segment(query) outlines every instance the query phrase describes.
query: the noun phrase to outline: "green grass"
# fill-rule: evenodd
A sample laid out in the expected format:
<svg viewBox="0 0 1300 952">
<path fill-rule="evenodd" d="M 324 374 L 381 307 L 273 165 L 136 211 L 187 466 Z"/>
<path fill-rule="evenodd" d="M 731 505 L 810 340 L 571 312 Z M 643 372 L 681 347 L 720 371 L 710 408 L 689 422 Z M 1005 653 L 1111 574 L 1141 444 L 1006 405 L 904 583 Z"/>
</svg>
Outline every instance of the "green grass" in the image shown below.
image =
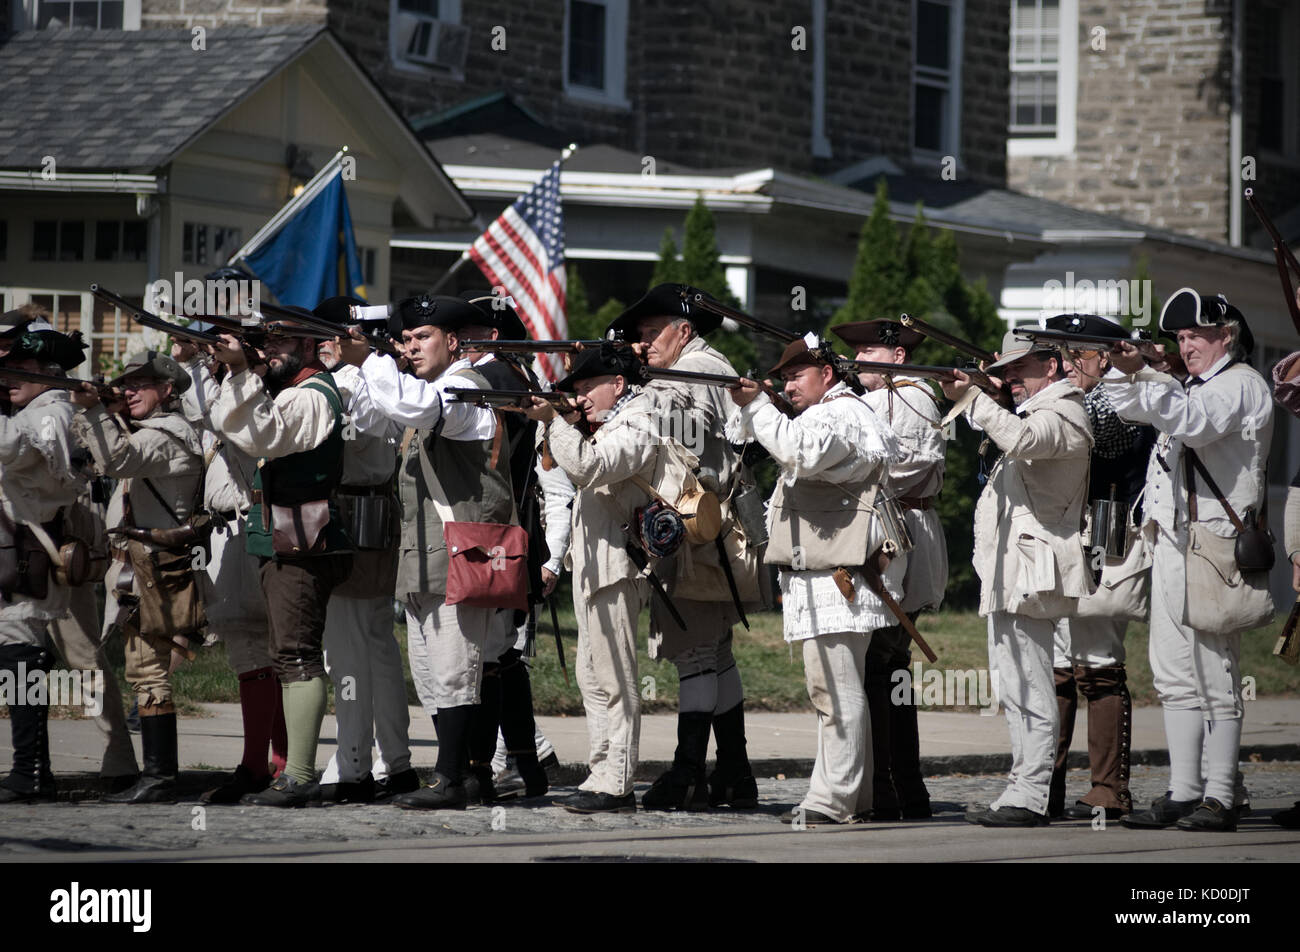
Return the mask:
<svg viewBox="0 0 1300 952">
<path fill-rule="evenodd" d="M 734 650 L 744 681 L 747 709 L 761 711 L 809 711 L 800 650 L 792 650 L 783 640 L 779 613 L 751 614 L 751 631 L 736 627 Z M 580 715 L 584 712 L 574 676 L 577 626 L 571 609 L 559 613 L 570 683 L 566 684 L 559 665 L 548 616 L 539 627 L 535 658 L 531 659 L 534 706 L 539 715 Z M 987 667 L 986 622 L 972 612 L 943 612 L 921 616 L 917 626 L 939 656 L 939 669 L 979 669 Z M 186 715 L 201 714 L 200 702 L 239 702 L 237 681 L 226 660 L 224 645 L 200 650 L 195 661 L 175 672 L 177 710 Z M 1285 617 L 1280 615 L 1272 627 L 1243 636 L 1241 668 L 1244 677 L 1254 677 L 1256 696 L 1294 696 L 1300 694 L 1300 667 L 1287 666 L 1270 654 Z M 644 652 L 649 614 L 645 611 L 639 622 L 638 672 L 646 712 L 674 711 L 677 703 L 678 683 L 675 668 L 668 662 L 652 662 Z M 1131 623 L 1126 641 L 1129 685 L 1136 704 L 1156 703 L 1147 654 L 1147 625 Z M 122 688 L 126 692 L 120 639 L 109 645 L 109 659 Z M 404 624 L 394 626 L 405 663 L 406 643 Z M 407 665 L 407 702 L 419 704 Z"/>
</svg>

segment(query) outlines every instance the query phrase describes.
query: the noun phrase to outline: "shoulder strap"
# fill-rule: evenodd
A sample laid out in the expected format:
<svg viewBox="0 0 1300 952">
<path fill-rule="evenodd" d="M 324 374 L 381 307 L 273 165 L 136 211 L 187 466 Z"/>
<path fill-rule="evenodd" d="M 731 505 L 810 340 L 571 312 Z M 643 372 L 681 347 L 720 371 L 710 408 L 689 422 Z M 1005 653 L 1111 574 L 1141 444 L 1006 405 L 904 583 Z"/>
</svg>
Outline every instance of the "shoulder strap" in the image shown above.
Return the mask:
<svg viewBox="0 0 1300 952">
<path fill-rule="evenodd" d="M 1195 487 L 1195 473 L 1199 472 L 1225 511 L 1237 532 L 1241 533 L 1245 531 L 1244 524 L 1225 498 L 1215 481 L 1194 450 L 1184 446 L 1185 475 L 1189 497 L 1189 522 L 1198 521 Z M 1265 506 L 1267 499 L 1267 488 L 1265 494 Z"/>
</svg>

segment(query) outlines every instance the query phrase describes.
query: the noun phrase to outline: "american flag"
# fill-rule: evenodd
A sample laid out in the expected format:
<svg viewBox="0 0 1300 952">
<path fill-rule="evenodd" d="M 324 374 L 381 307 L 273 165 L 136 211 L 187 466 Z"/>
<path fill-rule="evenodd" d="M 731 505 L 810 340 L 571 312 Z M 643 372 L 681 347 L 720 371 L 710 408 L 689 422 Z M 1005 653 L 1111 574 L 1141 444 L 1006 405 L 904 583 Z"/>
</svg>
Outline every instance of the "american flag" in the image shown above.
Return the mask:
<svg viewBox="0 0 1300 952">
<path fill-rule="evenodd" d="M 564 224 L 559 191 L 561 162 L 557 161 L 533 188 L 514 202 L 472 245 L 469 256 L 495 288 L 500 287 L 512 298 L 532 340 L 565 339 L 568 333 L 565 313 L 566 279 L 564 255 Z M 546 378 L 554 383 L 563 373 L 563 355 L 540 355 L 539 363 Z"/>
</svg>

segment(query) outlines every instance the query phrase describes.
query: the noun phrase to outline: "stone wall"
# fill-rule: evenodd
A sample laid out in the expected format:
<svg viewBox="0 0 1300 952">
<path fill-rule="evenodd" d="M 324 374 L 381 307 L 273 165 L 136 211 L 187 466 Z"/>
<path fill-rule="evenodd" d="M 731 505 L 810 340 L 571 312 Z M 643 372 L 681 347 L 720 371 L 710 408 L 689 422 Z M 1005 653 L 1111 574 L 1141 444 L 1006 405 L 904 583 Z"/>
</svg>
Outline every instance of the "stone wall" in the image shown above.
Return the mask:
<svg viewBox="0 0 1300 952">
<path fill-rule="evenodd" d="M 235 0 L 144 0 L 145 27 L 324 21 L 409 117 L 434 113 L 485 94 L 505 89 L 543 121 L 588 142 L 605 142 L 658 158 L 701 167 L 773 165 L 791 171 L 825 173 L 881 153 L 906 166 L 911 161 L 911 4 L 894 0 L 827 1 L 826 130 L 833 154 L 827 160 L 812 156 L 812 2 L 784 0 L 645 0 L 629 3 L 625 107 L 592 104 L 566 96 L 563 88 L 564 0 L 521 0 L 496 9 L 464 0 L 460 20 L 470 31 L 470 48 L 462 76 L 395 66 L 389 50 L 389 0 L 286 0 L 282 3 L 242 4 Z M 1005 177 L 1006 58 L 1009 9 L 1005 0 L 966 0 L 961 173 L 1000 185 Z M 791 48 L 795 27 L 807 30 L 807 49 Z M 504 27 L 505 50 L 493 48 L 494 27 Z"/>
<path fill-rule="evenodd" d="M 1007 162 L 1010 187 L 1067 204 L 1205 238 L 1225 241 L 1228 236 L 1229 119 L 1231 103 L 1231 0 L 1080 0 L 1078 94 L 1075 153 L 1070 156 L 1014 157 Z M 1105 28 L 1105 50 L 1092 49 L 1092 29 L 1099 25 Z"/>
</svg>

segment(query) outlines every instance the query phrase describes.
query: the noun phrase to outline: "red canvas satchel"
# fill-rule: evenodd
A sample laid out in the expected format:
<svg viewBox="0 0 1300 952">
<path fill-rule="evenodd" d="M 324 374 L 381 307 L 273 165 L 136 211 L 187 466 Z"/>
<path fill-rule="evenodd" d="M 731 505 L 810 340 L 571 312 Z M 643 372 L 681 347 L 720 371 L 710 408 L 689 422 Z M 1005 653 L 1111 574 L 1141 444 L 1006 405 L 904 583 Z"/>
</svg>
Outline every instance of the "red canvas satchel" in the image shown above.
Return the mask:
<svg viewBox="0 0 1300 952">
<path fill-rule="evenodd" d="M 479 522 L 454 522 L 452 508 L 437 499 L 444 494 L 422 445 L 417 450 L 430 499 L 442 520 L 448 559 L 445 599 L 447 605 L 464 604 L 472 607 L 501 608 L 524 611 L 528 610 L 528 585 L 527 570 L 528 534 L 520 525 Z M 496 429 L 489 466 L 495 470 L 498 464 L 504 423 L 498 412 Z"/>
</svg>

